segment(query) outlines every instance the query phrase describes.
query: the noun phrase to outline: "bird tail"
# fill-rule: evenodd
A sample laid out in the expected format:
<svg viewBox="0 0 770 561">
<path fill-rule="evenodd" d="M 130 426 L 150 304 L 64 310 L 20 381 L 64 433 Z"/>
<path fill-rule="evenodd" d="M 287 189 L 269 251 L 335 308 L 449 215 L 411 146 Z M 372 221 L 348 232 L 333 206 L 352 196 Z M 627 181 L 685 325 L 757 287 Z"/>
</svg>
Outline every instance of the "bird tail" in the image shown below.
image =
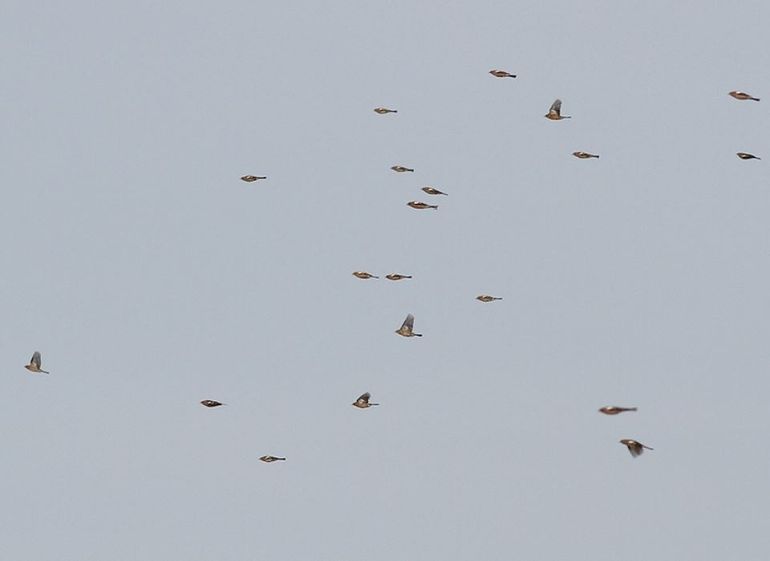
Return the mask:
<svg viewBox="0 0 770 561">
<path fill-rule="evenodd" d="M 40 373 L 50 374 L 50 372 L 42 370 L 39 370 Z"/>
<path fill-rule="evenodd" d="M 377 403 L 371 403 L 368 405 L 373 406 L 378 406 L 381 404 Z"/>
<path fill-rule="evenodd" d="M 639 409 L 636 407 L 633 407 L 629 408 L 625 408 L 625 411 L 636 411 Z"/>
<path fill-rule="evenodd" d="M 423 336 L 422 334 L 414 333 L 413 332 L 413 336 L 421 337 Z"/>
<path fill-rule="evenodd" d="M 438 209 L 438 205 L 429 205 L 428 208 L 431 208 L 436 210 Z"/>
<path fill-rule="evenodd" d="M 563 116 L 560 118 L 564 119 L 568 119 L 573 117 L 571 116 Z"/>
<path fill-rule="evenodd" d="M 753 97 L 749 99 L 759 102 L 757 101 L 761 101 L 760 100 L 759 98 L 755 98 Z"/>
</svg>

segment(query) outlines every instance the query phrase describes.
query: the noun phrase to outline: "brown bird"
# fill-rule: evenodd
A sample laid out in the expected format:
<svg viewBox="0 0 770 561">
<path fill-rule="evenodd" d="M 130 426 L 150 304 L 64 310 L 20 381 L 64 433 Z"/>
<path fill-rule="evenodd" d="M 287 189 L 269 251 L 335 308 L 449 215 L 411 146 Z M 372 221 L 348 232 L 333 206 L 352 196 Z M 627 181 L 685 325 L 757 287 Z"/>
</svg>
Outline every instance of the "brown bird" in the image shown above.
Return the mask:
<svg viewBox="0 0 770 561">
<path fill-rule="evenodd" d="M 407 205 L 415 209 L 438 209 L 438 205 L 430 205 L 426 203 L 417 201 L 411 201 L 407 203 Z"/>
<path fill-rule="evenodd" d="M 623 439 L 619 441 L 619 442 L 627 447 L 632 456 L 635 457 L 639 456 L 643 453 L 644 449 L 653 450 L 653 449 L 635 440 L 629 439 Z"/>
<path fill-rule="evenodd" d="M 401 327 L 394 332 L 404 337 L 422 337 L 422 334 L 420 334 L 413 332 L 414 318 L 413 314 L 408 314 L 405 319 Z"/>
<path fill-rule="evenodd" d="M 212 408 L 225 405 L 225 404 L 215 400 L 207 399 L 203 399 L 200 403 L 204 406 L 208 408 Z"/>
<path fill-rule="evenodd" d="M 425 186 L 427 187 L 422 187 L 422 191 L 430 195 L 448 195 L 448 194 L 429 186 Z"/>
<path fill-rule="evenodd" d="M 263 180 L 268 178 L 264 176 L 245 175 L 240 178 L 242 181 L 249 182 L 254 182 L 258 180 Z"/>
<path fill-rule="evenodd" d="M 383 107 L 378 107 L 374 109 L 374 112 L 380 114 L 397 113 L 398 111 Z"/>
<path fill-rule="evenodd" d="M 573 152 L 572 155 L 580 159 L 582 159 L 599 158 L 599 155 L 597 155 L 581 151 L 576 151 L 578 152 Z"/>
<path fill-rule="evenodd" d="M 760 101 L 760 99 L 754 97 L 747 93 L 740 91 L 732 91 L 728 94 L 736 99 L 741 100 L 747 100 Z"/>
<path fill-rule="evenodd" d="M 477 296 L 476 299 L 482 302 L 486 303 L 498 300 L 502 300 L 502 298 L 500 297 L 494 297 L 489 295 L 485 295 L 484 294 Z"/>
<path fill-rule="evenodd" d="M 395 165 L 390 168 L 390 169 L 394 171 L 399 173 L 408 172 L 414 172 L 414 169 L 405 167 L 400 165 Z"/>
<path fill-rule="evenodd" d="M 42 373 L 49 374 L 49 372 L 41 369 L 41 355 L 39 351 L 35 351 L 32 356 L 29 364 L 24 366 L 26 369 L 34 373 Z"/>
<path fill-rule="evenodd" d="M 556 99 L 551 106 L 548 113 L 544 116 L 551 120 L 559 120 L 571 118 L 571 116 L 561 116 L 561 108 L 562 102 L 560 99 Z"/>
<path fill-rule="evenodd" d="M 501 78 L 508 77 L 512 78 L 516 78 L 516 75 L 510 73 L 506 71 L 494 69 L 489 71 L 490 74 L 496 77 Z"/>
<path fill-rule="evenodd" d="M 356 401 L 351 404 L 356 407 L 361 409 L 368 408 L 372 406 L 378 406 L 380 403 L 370 403 L 369 400 L 372 397 L 368 391 L 357 398 Z"/>
<path fill-rule="evenodd" d="M 373 278 L 375 279 L 379 279 L 379 277 L 364 271 L 355 271 L 351 274 L 356 277 L 360 279 L 369 279 Z"/>
<path fill-rule="evenodd" d="M 637 411 L 637 407 L 632 407 L 628 408 L 615 406 L 606 406 L 599 409 L 598 411 L 607 415 L 616 415 L 620 413 L 625 412 Z"/>
<path fill-rule="evenodd" d="M 259 458 L 260 460 L 264 462 L 269 463 L 277 461 L 284 461 L 287 459 L 284 457 L 278 457 L 270 455 L 264 455 Z"/>
<path fill-rule="evenodd" d="M 752 154 L 743 152 L 739 152 L 736 154 L 740 159 L 745 160 L 756 159 L 760 160 L 762 159 Z"/>
<path fill-rule="evenodd" d="M 405 279 L 410 279 L 413 277 L 409 275 L 404 275 L 395 273 L 391 273 L 391 274 L 386 275 L 386 278 L 392 281 L 397 281 Z"/>
</svg>

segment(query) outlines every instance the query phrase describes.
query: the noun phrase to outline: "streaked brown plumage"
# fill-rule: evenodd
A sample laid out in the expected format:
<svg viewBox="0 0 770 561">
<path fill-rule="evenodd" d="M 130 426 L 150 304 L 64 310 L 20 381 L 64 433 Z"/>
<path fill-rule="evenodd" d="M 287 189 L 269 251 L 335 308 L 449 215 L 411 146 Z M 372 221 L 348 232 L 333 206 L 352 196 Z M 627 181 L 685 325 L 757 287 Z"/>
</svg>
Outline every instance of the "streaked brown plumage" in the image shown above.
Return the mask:
<svg viewBox="0 0 770 561">
<path fill-rule="evenodd" d="M 434 188 L 430 186 L 425 186 L 427 187 L 422 187 L 422 191 L 430 195 L 447 195 L 447 193 L 445 193 Z"/>
<path fill-rule="evenodd" d="M 745 160 L 756 159 L 760 160 L 762 159 L 752 154 L 743 152 L 739 152 L 736 154 L 740 159 Z"/>
<path fill-rule="evenodd" d="M 607 415 L 616 415 L 623 412 L 628 412 L 637 411 L 637 407 L 631 407 L 625 408 L 627 407 L 609 406 L 604 406 L 598 410 L 598 411 Z"/>
<path fill-rule="evenodd" d="M 482 302 L 486 303 L 498 300 L 502 300 L 502 298 L 500 297 L 495 297 L 488 295 L 483 294 L 478 296 L 477 295 L 476 299 Z"/>
<path fill-rule="evenodd" d="M 372 406 L 378 406 L 380 403 L 370 403 L 369 401 L 371 397 L 370 393 L 366 392 L 357 398 L 355 402 L 351 404 L 356 407 L 361 409 L 368 408 Z"/>
<path fill-rule="evenodd" d="M 49 372 L 42 369 L 41 355 L 39 351 L 35 351 L 32 356 L 29 364 L 25 365 L 26 369 L 34 373 L 42 373 L 49 374 Z"/>
<path fill-rule="evenodd" d="M 264 176 L 245 175 L 240 178 L 242 181 L 249 182 L 254 182 L 258 180 L 263 180 L 268 178 Z"/>
<path fill-rule="evenodd" d="M 560 99 L 556 99 L 552 104 L 548 113 L 544 116 L 550 120 L 561 120 L 571 118 L 571 116 L 561 116 L 561 110 L 562 102 Z"/>
<path fill-rule="evenodd" d="M 378 107 L 374 109 L 374 112 L 380 114 L 397 113 L 398 111 L 383 107 Z"/>
<path fill-rule="evenodd" d="M 404 337 L 422 337 L 422 334 L 420 334 L 413 332 L 414 318 L 413 314 L 408 314 L 401 327 L 394 332 Z"/>
<path fill-rule="evenodd" d="M 577 151 L 572 153 L 572 155 L 580 159 L 599 158 L 599 155 L 592 154 L 587 152 L 579 151 Z"/>
<path fill-rule="evenodd" d="M 653 450 L 653 449 L 635 440 L 631 439 L 623 439 L 619 441 L 619 442 L 627 447 L 631 455 L 634 457 L 640 456 L 643 453 L 644 449 Z"/>
<path fill-rule="evenodd" d="M 495 69 L 489 71 L 490 74 L 496 77 L 501 78 L 508 77 L 512 78 L 516 78 L 516 75 L 510 73 L 506 71 Z"/>
<path fill-rule="evenodd" d="M 760 101 L 760 99 L 754 97 L 747 93 L 740 91 L 732 91 L 728 94 L 736 99 L 741 100 L 745 100 Z"/>
<path fill-rule="evenodd" d="M 399 173 L 408 172 L 414 172 L 414 169 L 399 165 L 395 165 L 390 168 L 390 169 L 394 171 Z"/>
<path fill-rule="evenodd" d="M 415 201 L 411 201 L 407 203 L 407 205 L 415 209 L 421 209 L 419 210 L 426 209 L 438 209 L 438 205 L 431 205 L 423 202 Z"/>
<path fill-rule="evenodd" d="M 364 271 L 355 271 L 351 274 L 356 277 L 360 279 L 372 279 L 370 278 L 378 279 L 379 277 Z"/>
<path fill-rule="evenodd" d="M 204 406 L 208 408 L 212 408 L 221 406 L 225 405 L 225 404 L 215 400 L 207 399 L 203 399 L 200 403 Z"/>
<path fill-rule="evenodd" d="M 270 455 L 265 455 L 258 458 L 262 461 L 267 463 L 271 463 L 277 461 L 284 461 L 287 459 L 284 457 L 278 457 Z"/>
<path fill-rule="evenodd" d="M 413 277 L 409 275 L 404 275 L 395 273 L 391 273 L 391 274 L 386 275 L 386 278 L 392 281 L 397 281 L 405 279 L 410 279 Z"/>
</svg>

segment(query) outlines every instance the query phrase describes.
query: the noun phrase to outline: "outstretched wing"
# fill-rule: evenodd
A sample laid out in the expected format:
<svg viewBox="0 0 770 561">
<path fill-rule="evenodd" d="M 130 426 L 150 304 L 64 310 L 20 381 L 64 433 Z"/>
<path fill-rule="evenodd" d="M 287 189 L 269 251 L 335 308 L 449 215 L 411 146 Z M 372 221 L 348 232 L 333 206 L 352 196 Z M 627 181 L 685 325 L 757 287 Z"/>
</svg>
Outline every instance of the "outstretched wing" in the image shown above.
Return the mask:
<svg viewBox="0 0 770 561">
<path fill-rule="evenodd" d="M 408 314 L 405 319 L 402 325 L 402 328 L 406 328 L 411 331 L 413 329 L 414 321 L 414 317 L 412 314 Z"/>
<path fill-rule="evenodd" d="M 371 396 L 369 392 L 366 392 L 357 398 L 356 402 L 368 403 Z"/>
<path fill-rule="evenodd" d="M 560 116 L 560 114 L 562 102 L 560 99 L 556 99 L 551 106 L 549 110 L 549 113 L 553 113 L 557 115 L 558 116 Z"/>
<path fill-rule="evenodd" d="M 40 352 L 36 351 L 35 350 L 32 357 L 30 362 L 34 365 L 39 369 L 41 368 L 41 356 Z"/>
</svg>

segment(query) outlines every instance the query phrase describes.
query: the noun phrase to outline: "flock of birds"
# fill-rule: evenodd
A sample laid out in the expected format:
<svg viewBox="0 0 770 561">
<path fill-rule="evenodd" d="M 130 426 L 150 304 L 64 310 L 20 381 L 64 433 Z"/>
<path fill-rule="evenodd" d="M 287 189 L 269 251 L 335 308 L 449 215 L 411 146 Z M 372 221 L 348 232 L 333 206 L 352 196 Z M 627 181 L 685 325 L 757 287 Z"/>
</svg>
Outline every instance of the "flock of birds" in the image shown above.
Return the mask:
<svg viewBox="0 0 770 561">
<path fill-rule="evenodd" d="M 422 337 L 423 335 L 414 331 L 414 317 L 410 312 L 395 333 L 404 337 Z M 638 457 L 646 450 L 654 449 L 636 440 L 625 438 L 618 441 L 626 446 L 632 457 Z M 556 121 L 573 118 L 561 113 L 562 103 L 561 99 L 555 99 L 544 118 Z M 42 368 L 41 352 L 35 351 L 25 368 L 32 373 L 50 374 Z M 636 412 L 638 407 L 625 407 L 610 405 L 599 408 L 598 412 L 611 416 L 626 412 Z M 370 402 L 371 394 L 366 391 L 351 404 L 358 409 L 367 409 L 380 404 Z M 743 91 L 734 90 L 729 92 L 730 96 L 738 100 L 759 102 L 761 100 Z M 422 210 L 429 209 L 438 210 L 438 205 L 417 201 L 410 201 L 406 204 L 413 209 Z M 503 70 L 493 69 L 488 73 L 497 78 L 516 78 L 516 75 Z M 378 279 L 381 278 L 366 271 L 354 271 L 352 275 L 361 280 Z M 391 272 L 384 277 L 391 281 L 400 281 L 413 278 L 413 276 Z M 449 195 L 431 186 L 425 186 L 420 189 L 430 196 L 447 196 Z M 216 408 L 227 404 L 211 399 L 204 399 L 199 403 L 206 408 Z M 598 159 L 600 155 L 582 151 L 576 151 L 571 154 L 580 159 Z M 484 304 L 503 299 L 499 297 L 482 294 L 475 298 Z M 251 183 L 261 180 L 267 180 L 266 176 L 245 175 L 240 178 L 243 182 Z M 286 460 L 286 458 L 272 455 L 263 455 L 258 459 L 266 463 Z M 377 107 L 373 111 L 380 115 L 399 113 L 396 109 Z M 390 169 L 397 173 L 414 172 L 414 169 L 401 165 L 394 165 Z M 737 156 L 742 160 L 762 159 L 752 154 L 745 152 L 737 152 Z"/>
</svg>

